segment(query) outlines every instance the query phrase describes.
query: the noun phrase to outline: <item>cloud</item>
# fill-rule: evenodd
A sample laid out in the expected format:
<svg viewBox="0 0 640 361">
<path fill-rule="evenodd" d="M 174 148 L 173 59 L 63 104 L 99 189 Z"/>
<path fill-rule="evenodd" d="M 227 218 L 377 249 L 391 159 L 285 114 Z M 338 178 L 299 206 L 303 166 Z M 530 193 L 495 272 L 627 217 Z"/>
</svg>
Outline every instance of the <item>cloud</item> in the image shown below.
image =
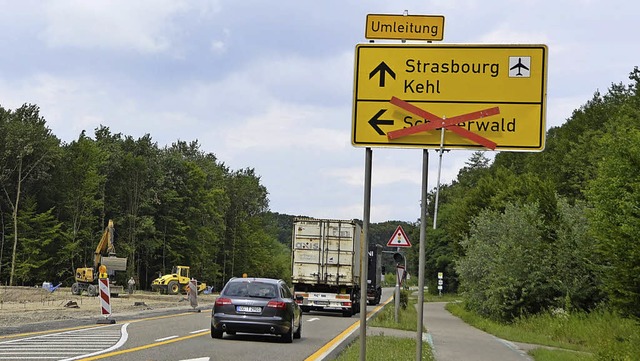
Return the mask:
<svg viewBox="0 0 640 361">
<path fill-rule="evenodd" d="M 231 34 L 230 29 L 226 28 L 222 28 L 222 35 L 221 39 L 215 39 L 211 41 L 211 51 L 215 54 L 223 54 L 228 51 Z"/>
<path fill-rule="evenodd" d="M 176 24 L 176 18 L 187 15 L 195 17 L 199 14 L 215 13 L 216 3 L 196 4 L 188 1 L 170 0 L 147 0 L 133 1 L 123 0 L 105 1 L 62 0 L 42 3 L 45 9 L 46 24 L 42 37 L 50 47 L 74 47 L 86 49 L 121 50 L 130 50 L 142 53 L 152 53 L 165 52 L 174 45 L 174 39 L 180 34 L 180 26 Z"/>
<path fill-rule="evenodd" d="M 338 152 L 345 149 L 348 145 L 349 135 L 339 130 L 324 127 L 324 119 L 332 114 L 342 112 L 338 109 L 324 108 L 274 102 L 260 112 L 230 126 L 222 132 L 225 143 L 225 147 L 232 151 L 238 152 L 255 150 L 268 151 L 276 149 L 283 149 L 310 150 L 328 152 Z"/>
<path fill-rule="evenodd" d="M 497 28 L 490 32 L 480 37 L 480 42 L 484 43 L 501 44 L 546 44 L 549 40 L 548 36 L 543 32 L 536 31 L 528 32 L 521 31 L 516 27 L 510 24 L 502 24 Z"/>
</svg>

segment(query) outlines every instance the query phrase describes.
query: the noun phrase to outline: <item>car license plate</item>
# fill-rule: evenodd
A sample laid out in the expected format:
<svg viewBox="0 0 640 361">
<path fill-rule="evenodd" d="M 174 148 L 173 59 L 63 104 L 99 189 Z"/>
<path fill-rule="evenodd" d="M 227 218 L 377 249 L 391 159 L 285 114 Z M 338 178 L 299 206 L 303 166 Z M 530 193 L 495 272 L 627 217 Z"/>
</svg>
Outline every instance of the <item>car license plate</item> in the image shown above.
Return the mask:
<svg viewBox="0 0 640 361">
<path fill-rule="evenodd" d="M 261 307 L 249 306 L 237 306 L 237 312 L 244 312 L 259 313 L 262 311 Z"/>
<path fill-rule="evenodd" d="M 315 301 L 315 304 L 318 305 L 329 305 L 329 301 Z"/>
</svg>

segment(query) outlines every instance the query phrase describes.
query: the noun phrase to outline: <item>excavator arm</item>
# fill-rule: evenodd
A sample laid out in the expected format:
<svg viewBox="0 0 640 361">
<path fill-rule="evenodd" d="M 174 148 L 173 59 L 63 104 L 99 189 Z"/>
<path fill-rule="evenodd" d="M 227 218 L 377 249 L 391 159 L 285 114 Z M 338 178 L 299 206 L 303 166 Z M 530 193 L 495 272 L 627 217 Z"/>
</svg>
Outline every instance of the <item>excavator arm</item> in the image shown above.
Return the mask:
<svg viewBox="0 0 640 361">
<path fill-rule="evenodd" d="M 101 262 L 102 256 L 107 253 L 110 256 L 115 255 L 115 248 L 113 243 L 114 237 L 114 225 L 112 220 L 109 220 L 108 224 L 94 253 L 94 268 L 98 269 L 98 266 Z"/>
</svg>

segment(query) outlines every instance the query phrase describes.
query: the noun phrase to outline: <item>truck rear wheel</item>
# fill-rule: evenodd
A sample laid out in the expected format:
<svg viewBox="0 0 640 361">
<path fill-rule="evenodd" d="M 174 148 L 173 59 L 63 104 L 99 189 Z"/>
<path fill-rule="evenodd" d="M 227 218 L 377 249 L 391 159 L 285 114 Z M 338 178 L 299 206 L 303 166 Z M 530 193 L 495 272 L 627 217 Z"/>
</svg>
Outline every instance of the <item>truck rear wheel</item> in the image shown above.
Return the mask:
<svg viewBox="0 0 640 361">
<path fill-rule="evenodd" d="M 167 286 L 167 293 L 171 295 L 175 295 L 179 293 L 180 289 L 179 285 L 177 281 L 170 281 Z"/>
</svg>

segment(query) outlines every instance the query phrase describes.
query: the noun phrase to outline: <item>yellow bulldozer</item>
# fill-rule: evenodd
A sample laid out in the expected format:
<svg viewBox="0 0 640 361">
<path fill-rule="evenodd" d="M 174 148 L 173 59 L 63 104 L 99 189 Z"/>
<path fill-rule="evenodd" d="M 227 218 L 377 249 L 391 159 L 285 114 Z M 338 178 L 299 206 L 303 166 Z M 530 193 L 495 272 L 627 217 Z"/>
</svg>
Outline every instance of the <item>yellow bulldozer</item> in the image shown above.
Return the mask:
<svg viewBox="0 0 640 361">
<path fill-rule="evenodd" d="M 174 295 L 180 293 L 187 294 L 190 280 L 189 274 L 190 266 L 174 266 L 170 274 L 166 274 L 152 281 L 151 287 L 153 291 L 163 294 L 167 294 Z M 197 282 L 196 287 L 198 294 L 202 293 L 207 287 L 206 283 Z"/>
<path fill-rule="evenodd" d="M 110 279 L 110 292 L 112 296 L 117 297 L 120 293 L 124 293 L 124 286 L 117 285 L 112 278 L 116 271 L 122 271 L 126 270 L 127 258 L 115 257 L 114 236 L 114 225 L 112 220 L 109 220 L 108 224 L 94 253 L 94 262 L 93 267 L 85 267 L 77 268 L 75 274 L 75 283 L 72 284 L 71 291 L 73 295 L 80 295 L 83 291 L 87 292 L 89 296 L 96 296 L 99 294 L 98 283 L 98 272 L 101 265 L 105 266 Z"/>
</svg>

